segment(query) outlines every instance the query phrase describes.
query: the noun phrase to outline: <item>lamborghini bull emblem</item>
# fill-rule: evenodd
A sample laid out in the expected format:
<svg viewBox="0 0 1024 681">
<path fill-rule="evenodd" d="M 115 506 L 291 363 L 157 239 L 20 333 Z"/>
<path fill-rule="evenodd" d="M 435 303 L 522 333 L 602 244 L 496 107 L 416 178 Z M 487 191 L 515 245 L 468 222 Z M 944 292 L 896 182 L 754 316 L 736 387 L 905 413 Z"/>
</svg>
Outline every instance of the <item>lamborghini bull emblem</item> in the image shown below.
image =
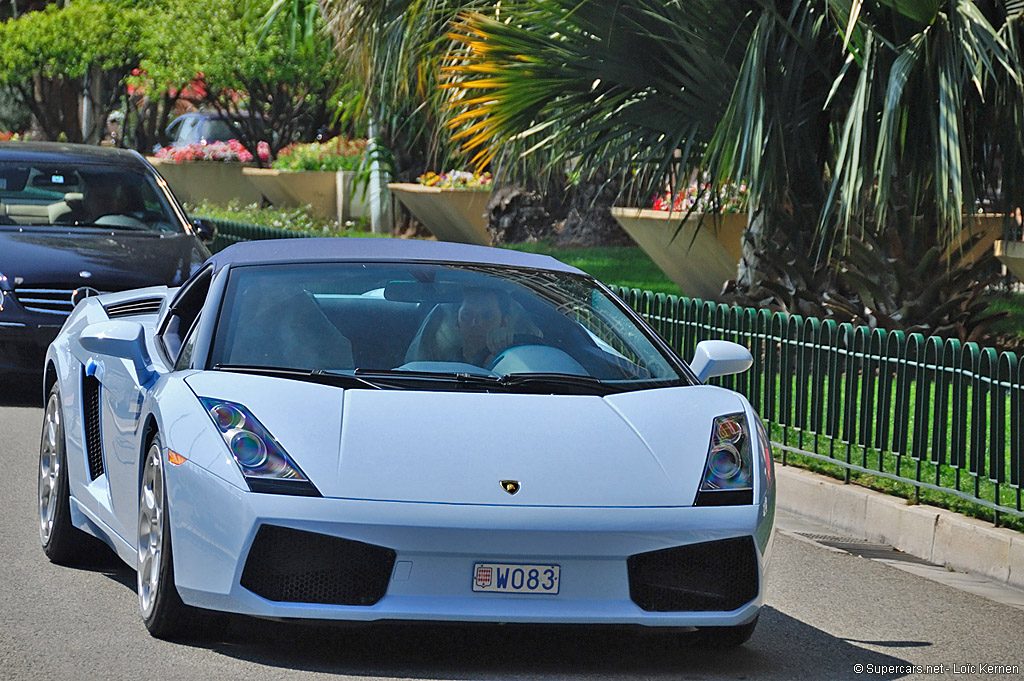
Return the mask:
<svg viewBox="0 0 1024 681">
<path fill-rule="evenodd" d="M 511 495 L 515 495 L 520 489 L 520 482 L 513 480 L 501 480 L 500 483 L 504 491 Z"/>
</svg>

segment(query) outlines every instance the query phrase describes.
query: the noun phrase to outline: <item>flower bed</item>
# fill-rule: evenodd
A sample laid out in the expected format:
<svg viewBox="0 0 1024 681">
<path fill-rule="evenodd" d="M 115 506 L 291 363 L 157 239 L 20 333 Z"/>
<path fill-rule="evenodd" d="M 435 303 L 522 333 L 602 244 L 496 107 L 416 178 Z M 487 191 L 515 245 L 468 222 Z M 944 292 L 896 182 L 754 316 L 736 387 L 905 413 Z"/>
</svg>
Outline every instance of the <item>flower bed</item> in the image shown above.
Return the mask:
<svg viewBox="0 0 1024 681">
<path fill-rule="evenodd" d="M 417 178 L 417 182 L 422 185 L 442 189 L 491 189 L 493 182 L 490 172 L 479 173 L 451 170 L 440 175 L 433 172 L 428 172 Z"/>
<path fill-rule="evenodd" d="M 705 214 L 634 208 L 616 207 L 611 210 L 613 216 L 630 236 L 680 289 L 688 297 L 719 301 L 724 281 L 735 278 L 741 254 L 741 238 L 747 222 L 747 215 L 743 213 L 719 214 Z"/>
<path fill-rule="evenodd" d="M 356 170 L 363 166 L 367 140 L 336 138 L 325 143 L 293 144 L 284 149 L 271 168 L 244 168 L 242 172 L 267 202 L 279 208 L 307 207 L 312 215 L 336 220 L 341 224 L 366 217 L 368 211 L 363 194 L 355 190 Z"/>
<path fill-rule="evenodd" d="M 183 146 L 165 147 L 156 152 L 155 157 L 165 162 L 176 163 L 201 162 L 229 162 L 249 163 L 253 161 L 253 157 L 250 151 L 237 140 L 233 139 L 225 142 L 195 143 Z M 269 145 L 265 142 L 261 142 L 257 145 L 261 161 L 269 160 L 270 152 Z"/>
<path fill-rule="evenodd" d="M 748 212 L 748 190 L 745 184 L 726 184 L 721 187 L 716 196 L 710 183 L 694 181 L 677 193 L 667 189 L 663 195 L 654 198 L 651 209 L 659 211 L 706 213 L 721 213 L 728 214 Z"/>
<path fill-rule="evenodd" d="M 362 139 L 349 139 L 338 137 L 324 143 L 292 144 L 282 150 L 272 166 L 273 169 L 289 171 L 355 171 L 362 166 L 368 140 Z"/>
<path fill-rule="evenodd" d="M 419 177 L 417 183 L 390 183 L 388 187 L 425 228 L 440 240 L 481 245 L 491 245 L 485 212 L 493 183 L 490 173 L 478 174 L 453 170 L 439 175 L 431 171 Z"/>
</svg>

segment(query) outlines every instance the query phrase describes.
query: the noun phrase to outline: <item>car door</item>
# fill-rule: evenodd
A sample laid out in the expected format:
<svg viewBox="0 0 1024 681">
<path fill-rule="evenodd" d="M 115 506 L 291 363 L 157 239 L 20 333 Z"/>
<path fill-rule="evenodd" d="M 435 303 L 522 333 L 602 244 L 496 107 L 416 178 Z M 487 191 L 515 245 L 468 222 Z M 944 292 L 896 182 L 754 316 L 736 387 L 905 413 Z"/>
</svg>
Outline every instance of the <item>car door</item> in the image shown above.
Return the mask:
<svg viewBox="0 0 1024 681">
<path fill-rule="evenodd" d="M 142 417 L 142 406 L 148 391 L 155 383 L 155 378 L 142 386 L 132 361 L 118 358 L 104 358 L 104 369 L 101 381 L 101 434 L 108 470 L 115 530 L 133 544 L 137 519 L 139 469 L 145 446 Z M 193 346 L 190 339 L 195 329 L 211 278 L 208 268 L 188 282 L 175 298 L 161 326 L 159 334 L 148 343 L 150 356 L 159 376 L 173 370 L 172 360 Z M 173 352 L 167 352 L 166 342 L 171 342 Z M 178 344 L 171 340 L 179 335 L 182 342 Z M 183 334 L 178 329 L 187 329 Z"/>
</svg>

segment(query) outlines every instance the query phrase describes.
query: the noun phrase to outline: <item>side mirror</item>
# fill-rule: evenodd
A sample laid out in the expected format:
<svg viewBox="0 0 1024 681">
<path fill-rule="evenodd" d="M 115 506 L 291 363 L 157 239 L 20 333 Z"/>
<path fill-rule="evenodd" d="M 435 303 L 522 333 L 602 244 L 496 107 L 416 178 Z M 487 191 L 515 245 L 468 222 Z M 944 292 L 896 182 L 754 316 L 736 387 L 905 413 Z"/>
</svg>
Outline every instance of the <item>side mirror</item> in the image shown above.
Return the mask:
<svg viewBox="0 0 1024 681">
<path fill-rule="evenodd" d="M 211 222 L 206 219 L 200 218 L 193 218 L 191 223 L 195 229 L 197 235 L 203 243 L 209 243 L 213 241 L 217 234 L 216 226 Z"/>
<path fill-rule="evenodd" d="M 716 340 L 701 341 L 697 346 L 690 367 L 702 383 L 713 377 L 741 373 L 749 369 L 753 361 L 752 357 L 748 349 L 743 346 L 733 342 Z"/>
<path fill-rule="evenodd" d="M 132 362 L 141 385 L 147 384 L 157 375 L 146 347 L 143 327 L 136 322 L 118 320 L 97 323 L 86 326 L 79 336 L 80 343 L 85 350 L 91 353 L 125 359 Z"/>
</svg>

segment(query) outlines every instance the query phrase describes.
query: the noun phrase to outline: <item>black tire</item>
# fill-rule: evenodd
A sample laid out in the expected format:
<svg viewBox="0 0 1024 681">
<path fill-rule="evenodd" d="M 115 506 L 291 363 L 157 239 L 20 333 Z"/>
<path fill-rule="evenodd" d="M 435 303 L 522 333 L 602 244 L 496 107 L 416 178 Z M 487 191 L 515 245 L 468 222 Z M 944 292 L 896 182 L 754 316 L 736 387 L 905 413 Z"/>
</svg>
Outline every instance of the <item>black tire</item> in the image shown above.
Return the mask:
<svg viewBox="0 0 1024 681">
<path fill-rule="evenodd" d="M 180 639 L 205 633 L 205 611 L 184 604 L 175 587 L 173 557 L 164 473 L 162 448 L 159 436 L 155 435 L 146 451 L 140 492 L 137 539 L 137 586 L 142 619 L 150 634 L 159 639 Z"/>
<path fill-rule="evenodd" d="M 98 542 L 89 535 L 73 526 L 71 521 L 70 498 L 65 437 L 59 385 L 55 383 L 50 391 L 45 409 L 41 436 L 37 494 L 40 540 L 44 552 L 50 561 L 56 564 L 69 566 L 94 557 Z"/>
</svg>

